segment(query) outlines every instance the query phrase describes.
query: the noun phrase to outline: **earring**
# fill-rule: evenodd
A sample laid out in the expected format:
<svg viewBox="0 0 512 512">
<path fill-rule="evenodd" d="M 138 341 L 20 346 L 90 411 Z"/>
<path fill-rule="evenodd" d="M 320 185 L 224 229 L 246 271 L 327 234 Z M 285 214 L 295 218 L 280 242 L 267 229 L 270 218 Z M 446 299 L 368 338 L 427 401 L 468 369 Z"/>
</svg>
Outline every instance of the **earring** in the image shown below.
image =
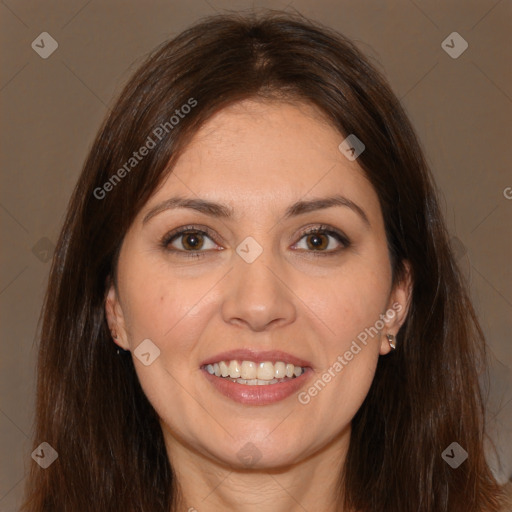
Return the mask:
<svg viewBox="0 0 512 512">
<path fill-rule="evenodd" d="M 392 350 L 396 349 L 396 339 L 394 335 L 390 334 L 386 334 L 387 339 L 390 347 Z"/>
<path fill-rule="evenodd" d="M 117 355 L 125 354 L 129 353 L 129 350 L 126 350 L 119 347 L 117 347 L 116 351 Z M 114 329 L 112 330 L 111 331 L 111 335 L 114 340 L 117 340 L 117 333 Z"/>
</svg>

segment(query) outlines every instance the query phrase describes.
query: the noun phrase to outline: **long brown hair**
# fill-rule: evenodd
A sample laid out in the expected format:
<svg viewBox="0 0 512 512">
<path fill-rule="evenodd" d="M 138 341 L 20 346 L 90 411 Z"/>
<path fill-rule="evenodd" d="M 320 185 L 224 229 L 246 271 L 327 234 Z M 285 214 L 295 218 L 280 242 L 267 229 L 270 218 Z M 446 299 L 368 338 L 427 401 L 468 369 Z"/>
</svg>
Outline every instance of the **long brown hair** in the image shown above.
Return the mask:
<svg viewBox="0 0 512 512">
<path fill-rule="evenodd" d="M 404 260 L 410 262 L 414 284 L 409 314 L 397 337 L 397 351 L 380 359 L 370 391 L 352 422 L 352 437 L 339 487 L 340 509 L 367 512 L 498 511 L 500 491 L 484 457 L 484 412 L 478 377 L 486 362 L 484 337 L 449 245 L 432 178 L 413 127 L 383 76 L 374 68 L 351 41 L 332 30 L 296 15 L 268 12 L 262 15 L 224 15 L 207 18 L 156 49 L 145 61 L 125 87 L 96 137 L 73 194 L 54 256 L 43 312 L 38 368 L 37 401 L 34 448 L 46 441 L 60 454 L 47 470 L 34 463 L 29 476 L 24 510 L 29 512 L 126 511 L 168 512 L 176 506 L 177 484 L 168 460 L 157 415 L 139 385 L 130 354 L 118 355 L 106 322 L 104 310 L 106 286 L 115 275 L 116 259 L 124 236 L 142 206 L 170 172 L 185 145 L 204 122 L 221 109 L 242 99 L 259 98 L 311 103 L 321 110 L 343 138 L 354 133 L 367 147 L 357 160 L 378 194 L 384 218 L 395 283 L 404 277 Z M 442 459 L 442 452 L 456 441 L 470 456 L 455 470 Z M 170 119 L 186 103 L 192 107 L 176 122 Z M 142 159 L 130 160 L 142 146 L 152 146 Z"/>
</svg>

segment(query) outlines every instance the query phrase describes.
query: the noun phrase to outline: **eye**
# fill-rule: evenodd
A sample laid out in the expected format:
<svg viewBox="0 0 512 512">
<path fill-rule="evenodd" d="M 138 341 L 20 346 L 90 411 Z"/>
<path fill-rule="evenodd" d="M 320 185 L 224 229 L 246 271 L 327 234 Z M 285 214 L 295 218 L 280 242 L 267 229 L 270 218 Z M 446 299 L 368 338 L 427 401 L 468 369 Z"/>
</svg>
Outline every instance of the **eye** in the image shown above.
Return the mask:
<svg viewBox="0 0 512 512">
<path fill-rule="evenodd" d="M 217 250 L 218 246 L 212 241 L 213 235 L 208 228 L 200 229 L 195 226 L 187 226 L 177 229 L 165 235 L 160 244 L 167 250 L 171 252 L 180 253 L 187 257 L 197 257 L 202 256 L 201 252 L 208 250 Z"/>
<path fill-rule="evenodd" d="M 161 242 L 161 246 L 167 251 L 186 257 L 203 257 L 205 252 L 213 250 L 222 250 L 212 239 L 216 237 L 209 228 L 194 226 L 183 226 L 172 231 L 164 236 Z M 293 248 L 315 253 L 315 256 L 328 256 L 337 254 L 344 249 L 350 246 L 351 242 L 343 233 L 336 229 L 329 226 L 324 225 L 311 228 L 302 233 L 300 240 Z"/>
<path fill-rule="evenodd" d="M 348 238 L 341 232 L 334 228 L 322 225 L 309 229 L 303 233 L 299 241 L 299 243 L 304 239 L 304 243 L 301 247 L 296 244 L 296 248 L 303 250 L 326 254 L 317 254 L 320 255 L 333 255 L 350 246 L 351 244 Z M 337 244 L 339 248 L 335 248 Z"/>
</svg>

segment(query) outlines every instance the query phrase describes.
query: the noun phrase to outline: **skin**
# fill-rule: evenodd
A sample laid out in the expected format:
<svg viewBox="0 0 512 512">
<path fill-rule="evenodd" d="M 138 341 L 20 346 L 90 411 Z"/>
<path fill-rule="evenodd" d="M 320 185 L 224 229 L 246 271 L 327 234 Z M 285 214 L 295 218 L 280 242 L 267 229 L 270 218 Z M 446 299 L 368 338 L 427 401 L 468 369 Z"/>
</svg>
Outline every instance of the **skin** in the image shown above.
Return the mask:
<svg viewBox="0 0 512 512">
<path fill-rule="evenodd" d="M 335 511 L 335 489 L 349 443 L 351 421 L 369 390 L 379 356 L 391 351 L 385 333 L 396 334 L 406 317 L 411 289 L 410 278 L 393 288 L 383 220 L 377 194 L 356 162 L 351 162 L 337 149 L 343 138 L 312 106 L 248 100 L 219 112 L 201 128 L 180 158 L 173 171 L 140 212 L 124 239 L 118 263 L 118 286 L 109 288 L 105 307 L 110 327 L 117 332 L 116 344 L 132 352 L 147 337 L 160 349 L 160 356 L 148 367 L 134 357 L 135 367 L 143 389 L 161 419 L 168 455 L 180 487 L 180 510 L 217 511 L 261 511 Z M 203 375 L 199 364 L 212 355 L 236 348 L 286 351 L 311 362 L 313 373 L 302 391 L 307 389 L 348 350 L 356 336 L 377 321 L 396 302 L 403 307 L 334 378 L 305 406 L 294 395 L 274 404 L 259 406 L 239 404 L 220 394 Z M 232 207 L 234 218 L 222 219 L 185 208 L 162 210 L 144 224 L 143 219 L 152 208 L 174 195 L 206 199 Z M 283 219 L 286 208 L 296 201 L 329 196 L 339 192 L 365 210 L 370 226 L 349 207 L 337 206 Z M 203 237 L 202 258 L 186 258 L 187 236 L 177 237 L 169 246 L 181 252 L 171 252 L 161 246 L 160 241 L 170 230 L 191 224 L 211 228 L 216 238 Z M 347 248 L 330 235 L 320 235 L 321 248 L 316 250 L 302 230 L 324 224 L 342 231 L 352 243 Z M 254 238 L 264 250 L 253 263 L 246 263 L 235 250 L 248 235 Z M 250 441 L 262 457 L 248 469 L 236 453 Z"/>
</svg>

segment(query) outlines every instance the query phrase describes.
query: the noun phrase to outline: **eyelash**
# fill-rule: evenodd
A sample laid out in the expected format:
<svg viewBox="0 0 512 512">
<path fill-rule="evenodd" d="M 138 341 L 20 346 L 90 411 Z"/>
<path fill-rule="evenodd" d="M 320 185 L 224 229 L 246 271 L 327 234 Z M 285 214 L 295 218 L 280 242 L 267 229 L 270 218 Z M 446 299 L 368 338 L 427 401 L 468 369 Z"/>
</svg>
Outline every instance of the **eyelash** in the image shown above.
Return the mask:
<svg viewBox="0 0 512 512">
<path fill-rule="evenodd" d="M 208 236 L 213 242 L 216 236 L 210 229 L 204 226 L 190 225 L 178 228 L 168 233 L 162 238 L 161 243 L 162 248 L 169 252 L 180 253 L 185 257 L 192 258 L 196 258 L 203 257 L 206 251 L 187 251 L 179 249 L 169 248 L 169 244 L 180 237 L 186 234 L 195 233 Z M 341 232 L 326 225 L 320 225 L 302 232 L 300 236 L 299 241 L 307 235 L 316 234 L 329 235 L 336 239 L 343 247 L 339 249 L 327 251 L 309 251 L 316 257 L 335 256 L 342 250 L 348 248 L 351 244 L 350 240 Z"/>
</svg>

